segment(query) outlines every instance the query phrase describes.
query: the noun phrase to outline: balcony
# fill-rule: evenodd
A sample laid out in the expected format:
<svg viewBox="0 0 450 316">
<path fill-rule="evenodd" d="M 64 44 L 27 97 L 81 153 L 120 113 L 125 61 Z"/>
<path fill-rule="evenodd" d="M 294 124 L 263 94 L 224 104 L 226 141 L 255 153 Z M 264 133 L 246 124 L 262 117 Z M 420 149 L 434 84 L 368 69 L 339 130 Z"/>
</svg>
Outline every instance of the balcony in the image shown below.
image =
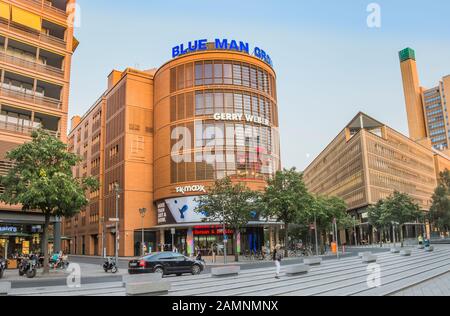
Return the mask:
<svg viewBox="0 0 450 316">
<path fill-rule="evenodd" d="M 16 133 L 25 135 L 30 136 L 35 131 L 39 130 L 39 128 L 28 127 L 19 125 L 17 124 L 5 122 L 0 122 L 0 130 Z M 47 132 L 51 135 L 59 139 L 60 133 L 56 131 L 44 130 Z M 1 171 L 1 167 L 0 165 L 0 169 Z"/>
<path fill-rule="evenodd" d="M 5 97 L 10 98 L 17 99 L 21 101 L 27 102 L 56 109 L 61 109 L 62 105 L 61 101 L 51 98 L 40 96 L 26 92 L 20 91 L 15 90 L 0 86 L 0 97 Z"/>
<path fill-rule="evenodd" d="M 67 18 L 67 13 L 65 9 L 63 9 L 65 5 L 65 1 L 59 1 L 62 4 L 56 4 L 60 6 L 58 7 L 55 5 L 58 1 L 52 1 L 54 2 L 49 1 L 35 0 L 27 0 L 28 3 L 34 7 L 38 9 L 42 9 L 50 13 L 58 16 L 62 18 Z"/>
<path fill-rule="evenodd" d="M 64 39 L 36 31 L 27 27 L 4 19 L 0 19 L 0 28 L 17 33 L 22 35 L 57 47 L 65 50 L 67 45 Z"/>
<path fill-rule="evenodd" d="M 42 64 L 36 62 L 32 62 L 21 58 L 10 55 L 0 51 L 0 61 L 8 64 L 12 64 L 17 66 L 29 69 L 49 75 L 58 77 L 62 79 L 64 78 L 64 71 L 55 67 L 50 66 Z"/>
</svg>

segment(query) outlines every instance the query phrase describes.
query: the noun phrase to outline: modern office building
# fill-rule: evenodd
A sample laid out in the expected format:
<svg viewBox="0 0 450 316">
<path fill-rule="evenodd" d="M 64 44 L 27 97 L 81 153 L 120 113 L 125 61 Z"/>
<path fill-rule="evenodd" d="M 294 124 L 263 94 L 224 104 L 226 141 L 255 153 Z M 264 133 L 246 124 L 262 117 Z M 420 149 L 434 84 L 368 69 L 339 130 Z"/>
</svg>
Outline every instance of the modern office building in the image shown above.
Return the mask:
<svg viewBox="0 0 450 316">
<path fill-rule="evenodd" d="M 204 216 L 195 212 L 197 197 L 206 193 L 215 180 L 229 176 L 236 182 L 242 182 L 255 190 L 264 190 L 267 178 L 280 169 L 276 76 L 269 57 L 258 48 L 251 55 L 248 44 L 218 40 L 214 43 L 199 41 L 188 44 L 186 51 L 183 45 L 173 48 L 173 59 L 156 70 L 140 71 L 129 68 L 122 72 L 114 71 L 110 74 L 108 89 L 83 118 L 75 118 L 69 137 L 70 149 L 84 158 L 82 165 L 74 170 L 77 176 L 93 175 L 99 178 L 101 185 L 99 192 L 91 192 L 91 204 L 75 218 L 65 221 L 64 234 L 72 239 L 64 246 L 72 253 L 91 255 L 101 254 L 104 247 L 109 256 L 115 251 L 116 185 L 120 188 L 119 209 L 119 256 L 134 256 L 140 254 L 143 228 L 145 249 L 156 251 L 174 246 L 182 252 L 192 255 L 196 249 L 207 255 L 213 244 L 222 244 L 224 232 L 219 223 L 205 222 Z M 260 250 L 264 242 L 275 243 L 279 233 L 280 224 L 261 219 L 256 217 L 237 238 L 241 251 Z M 227 229 L 229 254 L 233 254 L 233 231 Z M 147 210 L 143 219 L 139 211 L 143 209 Z"/>
<path fill-rule="evenodd" d="M 367 207 L 375 204 L 381 199 L 386 198 L 396 191 L 409 194 L 417 203 L 423 211 L 429 211 L 432 203 L 431 199 L 437 184 L 437 179 L 439 172 L 450 168 L 450 158 L 443 153 L 428 146 L 418 143 L 363 113 L 359 113 L 344 129 L 306 169 L 304 176 L 305 182 L 310 192 L 318 195 L 331 196 L 338 196 L 346 201 L 350 214 L 359 219 L 363 223 L 367 223 Z M 372 238 L 368 226 L 364 226 L 359 238 L 368 240 Z M 348 241 L 352 243 L 352 239 L 347 237 Z"/>
<path fill-rule="evenodd" d="M 450 75 L 441 79 L 437 86 L 430 88 L 425 88 L 420 85 L 419 75 L 417 69 L 416 58 L 415 51 L 410 48 L 406 48 L 399 53 L 400 58 L 403 83 L 408 120 L 410 136 L 413 140 L 420 141 L 430 138 L 433 148 L 449 153 L 450 135 L 450 124 L 447 107 L 448 91 L 450 91 Z"/>
<path fill-rule="evenodd" d="M 30 140 L 30 135 L 33 130 L 42 128 L 66 141 L 70 76 L 72 55 L 78 44 L 73 35 L 73 11 L 75 7 L 75 0 L 0 0 L 0 170 L 0 174 L 5 174 L 12 166 L 5 158 L 6 152 Z M 0 205 L 0 254 L 18 252 L 39 249 L 43 221 L 43 217 L 33 212 L 23 213 L 20 206 Z M 56 238 L 58 238 L 58 225 L 56 225 Z M 57 223 L 58 219 L 51 219 Z"/>
</svg>

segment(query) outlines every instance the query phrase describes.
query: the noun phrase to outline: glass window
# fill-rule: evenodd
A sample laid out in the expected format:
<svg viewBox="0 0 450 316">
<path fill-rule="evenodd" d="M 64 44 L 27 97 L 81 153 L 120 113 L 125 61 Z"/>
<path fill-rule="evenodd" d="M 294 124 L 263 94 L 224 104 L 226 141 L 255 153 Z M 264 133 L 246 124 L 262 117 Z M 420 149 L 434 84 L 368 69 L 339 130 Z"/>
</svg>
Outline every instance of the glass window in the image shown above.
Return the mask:
<svg viewBox="0 0 450 316">
<path fill-rule="evenodd" d="M 252 114 L 255 116 L 259 116 L 259 109 L 258 111 L 259 106 L 258 97 L 255 95 L 253 95 L 252 98 Z"/>
<path fill-rule="evenodd" d="M 238 93 L 234 94 L 234 99 L 235 113 L 243 113 L 243 107 L 242 94 L 236 94 Z"/>
<path fill-rule="evenodd" d="M 214 106 L 213 93 L 209 92 L 206 92 L 205 95 L 204 99 L 205 101 L 204 114 L 207 115 L 212 115 L 214 111 Z"/>
<path fill-rule="evenodd" d="M 239 64 L 234 64 L 233 67 L 233 84 L 236 85 L 242 85 L 242 78 L 241 65 Z"/>
<path fill-rule="evenodd" d="M 204 65 L 204 83 L 205 85 L 209 85 L 213 83 L 213 67 L 212 62 L 208 61 L 210 62 L 206 61 Z"/>
<path fill-rule="evenodd" d="M 177 89 L 180 90 L 184 89 L 184 65 L 181 65 L 177 67 Z"/>
<path fill-rule="evenodd" d="M 203 85 L 203 66 L 202 62 L 196 62 L 195 65 L 195 83 L 198 87 L 198 85 Z"/>
<path fill-rule="evenodd" d="M 224 106 L 223 93 L 221 92 L 216 92 L 214 95 L 215 112 L 218 113 L 223 113 L 224 111 Z"/>
<path fill-rule="evenodd" d="M 223 73 L 224 75 L 224 84 L 232 84 L 233 80 L 232 82 L 233 75 L 232 70 L 232 65 L 229 63 L 224 63 Z"/>
<path fill-rule="evenodd" d="M 228 113 L 233 113 L 234 111 L 233 93 L 225 93 L 224 96 L 224 104 L 225 112 Z"/>
<path fill-rule="evenodd" d="M 256 68 L 254 68 L 252 67 L 250 72 L 251 74 L 251 88 L 256 89 L 257 89 L 257 72 Z"/>
<path fill-rule="evenodd" d="M 250 69 L 249 65 L 245 64 L 243 64 L 242 67 L 242 85 L 246 87 L 250 87 Z"/>
<path fill-rule="evenodd" d="M 222 84 L 223 82 L 223 65 L 221 61 L 215 61 L 214 64 L 214 84 Z"/>
<path fill-rule="evenodd" d="M 192 87 L 193 85 L 193 64 L 191 63 L 185 65 L 185 87 L 188 88 Z"/>
<path fill-rule="evenodd" d="M 196 115 L 199 116 L 203 115 L 204 111 L 204 97 L 202 92 L 196 92 Z"/>
<path fill-rule="evenodd" d="M 258 69 L 258 90 L 263 91 L 264 91 L 264 78 L 263 71 L 260 69 Z"/>
<path fill-rule="evenodd" d="M 250 95 L 243 94 L 245 95 L 243 96 L 244 102 L 244 114 L 249 115 L 251 115 L 251 99 Z"/>
</svg>

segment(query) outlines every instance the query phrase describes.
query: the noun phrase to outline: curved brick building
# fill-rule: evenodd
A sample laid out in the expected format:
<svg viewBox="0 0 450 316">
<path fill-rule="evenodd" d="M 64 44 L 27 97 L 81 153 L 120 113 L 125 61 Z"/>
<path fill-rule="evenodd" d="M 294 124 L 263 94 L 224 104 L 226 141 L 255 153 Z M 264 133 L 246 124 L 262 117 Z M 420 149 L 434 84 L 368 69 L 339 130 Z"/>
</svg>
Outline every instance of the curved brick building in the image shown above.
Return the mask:
<svg viewBox="0 0 450 316">
<path fill-rule="evenodd" d="M 71 149 L 85 158 L 85 169 L 73 171 L 78 175 L 97 175 L 102 183 L 100 191 L 93 194 L 90 206 L 77 217 L 65 223 L 65 235 L 72 240 L 66 245 L 72 253 L 92 255 L 101 253 L 101 248 L 106 248 L 108 255 L 114 252 L 115 228 L 109 219 L 114 217 L 114 185 L 118 184 L 122 191 L 119 206 L 121 239 L 119 251 L 121 256 L 132 256 L 140 254 L 141 229 L 144 225 L 146 250 L 171 248 L 172 244 L 185 253 L 192 255 L 197 248 L 207 255 L 213 244 L 223 243 L 223 232 L 219 223 L 205 223 L 201 215 L 194 212 L 197 197 L 205 193 L 215 180 L 228 176 L 237 182 L 244 182 L 252 189 L 263 190 L 267 179 L 280 168 L 276 79 L 270 57 L 257 47 L 254 54 L 249 54 L 249 44 L 224 41 L 213 43 L 200 42 L 189 43 L 190 50 L 179 46 L 173 59 L 157 70 L 143 71 L 128 69 L 123 72 L 114 71 L 110 76 L 108 89 L 102 97 L 82 119 L 76 118 L 69 138 Z M 255 218 L 239 237 L 240 251 L 259 250 L 267 242 L 274 244 L 278 234 L 279 224 Z M 139 209 L 144 207 L 148 210 L 142 224 Z M 230 239 L 228 253 L 232 254 L 232 231 L 227 231 Z M 91 128 L 94 115 L 97 122 L 95 131 Z M 90 148 L 95 137 L 95 154 Z M 113 117 L 115 124 L 107 124 Z M 90 163 L 95 166 L 91 171 Z M 92 218 L 94 223 L 87 223 Z"/>
</svg>

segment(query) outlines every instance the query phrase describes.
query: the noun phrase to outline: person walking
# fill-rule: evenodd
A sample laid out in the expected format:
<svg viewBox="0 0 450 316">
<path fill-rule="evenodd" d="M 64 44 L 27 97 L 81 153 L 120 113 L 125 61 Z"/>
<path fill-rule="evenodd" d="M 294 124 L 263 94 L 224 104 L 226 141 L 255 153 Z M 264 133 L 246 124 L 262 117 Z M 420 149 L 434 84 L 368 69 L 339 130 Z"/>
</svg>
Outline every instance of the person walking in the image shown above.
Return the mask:
<svg viewBox="0 0 450 316">
<path fill-rule="evenodd" d="M 424 241 L 424 239 L 422 235 L 419 235 L 418 240 L 419 241 L 419 245 L 422 246 Z"/>
<path fill-rule="evenodd" d="M 275 262 L 276 270 L 276 274 L 275 278 L 278 279 L 280 279 L 281 265 L 281 261 L 282 259 L 281 254 L 281 250 L 280 252 L 281 246 L 279 245 L 277 245 L 274 250 L 273 255 L 273 261 Z"/>
</svg>

